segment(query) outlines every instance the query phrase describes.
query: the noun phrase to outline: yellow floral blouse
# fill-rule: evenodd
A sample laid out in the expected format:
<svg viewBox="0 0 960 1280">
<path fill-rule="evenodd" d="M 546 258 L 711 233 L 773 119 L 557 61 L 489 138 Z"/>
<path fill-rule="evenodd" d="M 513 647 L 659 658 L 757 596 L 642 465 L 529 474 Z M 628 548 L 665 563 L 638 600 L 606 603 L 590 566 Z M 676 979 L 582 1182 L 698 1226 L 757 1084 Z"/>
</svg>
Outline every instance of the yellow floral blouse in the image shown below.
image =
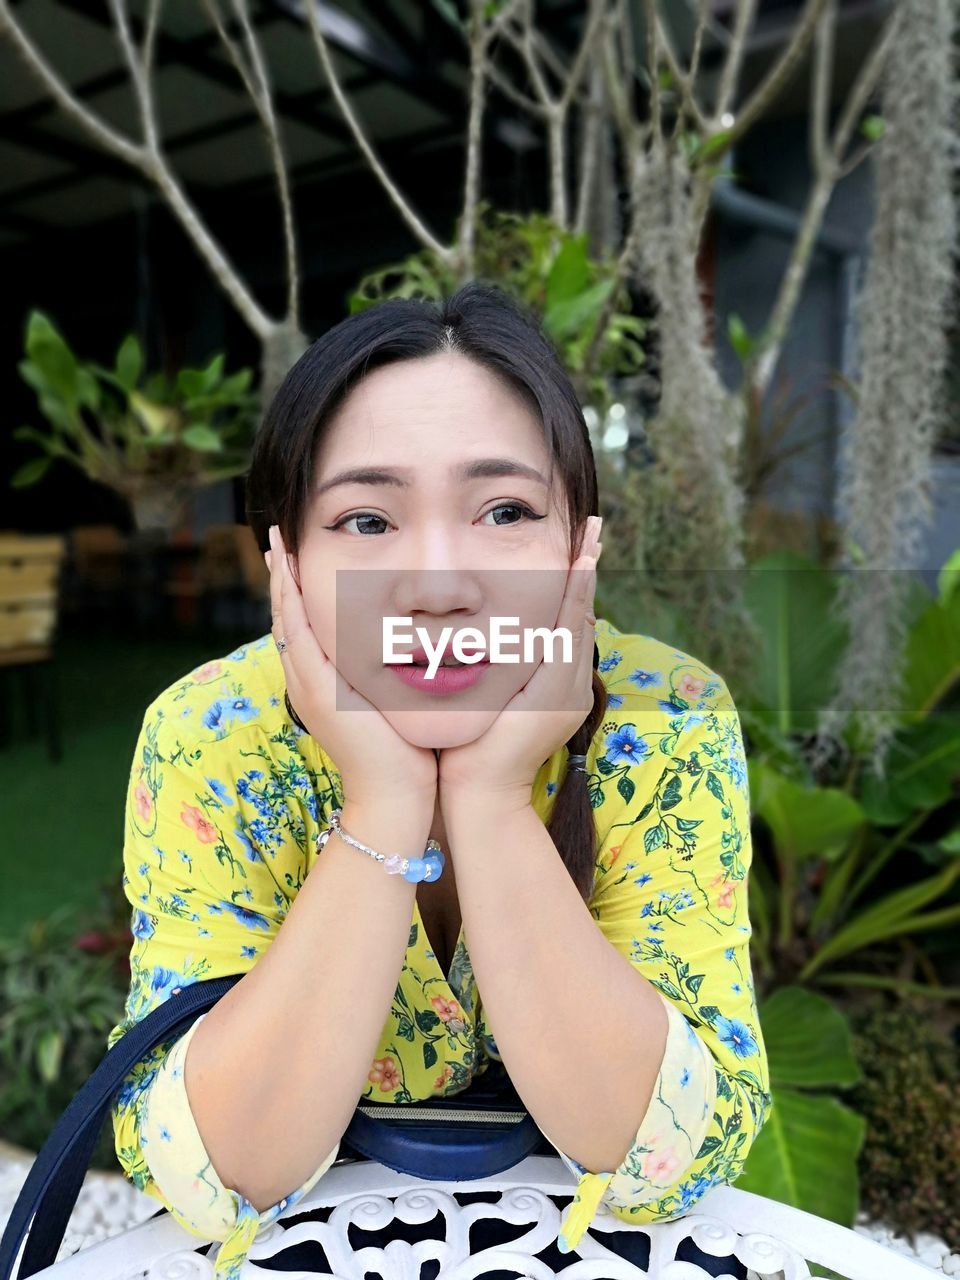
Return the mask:
<svg viewBox="0 0 960 1280">
<path fill-rule="evenodd" d="M 590 910 L 604 936 L 661 995 L 669 1015 L 666 1048 L 652 1098 L 623 1163 L 613 1171 L 590 1171 L 556 1147 L 577 1183 L 557 1245 L 574 1249 L 601 1201 L 623 1222 L 636 1225 L 681 1218 L 710 1187 L 735 1181 L 773 1102 L 751 971 L 747 881 L 752 855 L 748 779 L 739 717 L 723 679 L 690 656 L 648 635 L 626 634 L 599 618 L 596 632 L 609 710 L 587 753 L 587 782 L 600 841 Z M 127 788 L 123 886 L 132 907 L 131 982 L 122 1020 L 109 1032 L 108 1047 L 184 984 L 247 971 L 269 946 L 318 855 L 313 839 L 342 800 L 340 773 L 320 745 L 291 722 L 284 705 L 284 674 L 269 633 L 187 674 L 164 690 L 145 711 Z M 183 1086 L 183 1060 L 201 1015 L 177 1038 L 161 1043 L 129 1072 L 111 1107 L 117 1157 L 129 1181 L 158 1200 L 189 1232 L 220 1243 L 214 1280 L 236 1280 L 258 1230 L 305 1196 L 337 1158 L 338 1143 L 307 1181 L 261 1213 L 240 1193 L 223 1185 L 205 1150 Z M 460 1093 L 500 1055 L 486 1022 L 462 929 L 447 976 L 430 948 L 415 901 L 409 941 L 394 1000 L 370 1069 L 363 1099 L 403 1103 Z M 563 747 L 539 770 L 530 801 L 546 824 L 566 761 Z"/>
</svg>

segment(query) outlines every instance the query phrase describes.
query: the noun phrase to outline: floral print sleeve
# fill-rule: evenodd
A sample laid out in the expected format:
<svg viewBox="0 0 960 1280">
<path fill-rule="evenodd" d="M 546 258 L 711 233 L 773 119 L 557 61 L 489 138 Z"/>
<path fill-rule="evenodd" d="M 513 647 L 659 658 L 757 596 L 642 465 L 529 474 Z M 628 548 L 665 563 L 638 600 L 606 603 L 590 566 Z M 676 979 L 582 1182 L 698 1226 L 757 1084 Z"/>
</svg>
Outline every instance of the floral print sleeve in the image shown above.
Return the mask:
<svg viewBox="0 0 960 1280">
<path fill-rule="evenodd" d="M 723 679 L 687 656 L 647 637 L 624 636 L 602 623 L 601 664 L 610 699 L 610 713 L 588 756 L 590 794 L 602 839 L 590 909 L 604 935 L 660 993 L 669 1009 L 666 1048 L 649 1107 L 640 1119 L 635 1141 L 616 1171 L 590 1171 L 557 1149 L 579 1184 L 561 1229 L 561 1247 L 574 1248 L 602 1200 L 617 1218 L 634 1225 L 680 1218 L 711 1186 L 735 1182 L 772 1105 L 766 1053 L 759 1024 L 750 960 L 747 879 L 752 857 L 748 784 L 740 719 Z M 649 668 L 623 658 L 658 658 Z"/>
<path fill-rule="evenodd" d="M 276 934 L 305 875 L 307 830 L 323 792 L 322 780 L 309 778 L 288 750 L 290 725 L 280 726 L 279 742 L 270 741 L 255 701 L 234 686 L 220 687 L 221 663 L 211 663 L 161 695 L 147 710 L 136 745 L 126 800 L 123 884 L 132 908 L 131 982 L 122 1021 L 109 1032 L 108 1047 L 170 996 L 179 985 L 248 971 Z M 221 1242 L 214 1280 L 236 1280 L 256 1231 L 305 1194 L 334 1161 L 338 1148 L 327 1154 L 307 1182 L 261 1213 L 237 1191 L 223 1186 L 200 1139 L 183 1083 L 183 1062 L 199 1017 L 185 1033 L 159 1044 L 131 1070 L 115 1098 L 111 1114 L 118 1160 L 129 1181 L 164 1205 L 187 1231 Z"/>
</svg>

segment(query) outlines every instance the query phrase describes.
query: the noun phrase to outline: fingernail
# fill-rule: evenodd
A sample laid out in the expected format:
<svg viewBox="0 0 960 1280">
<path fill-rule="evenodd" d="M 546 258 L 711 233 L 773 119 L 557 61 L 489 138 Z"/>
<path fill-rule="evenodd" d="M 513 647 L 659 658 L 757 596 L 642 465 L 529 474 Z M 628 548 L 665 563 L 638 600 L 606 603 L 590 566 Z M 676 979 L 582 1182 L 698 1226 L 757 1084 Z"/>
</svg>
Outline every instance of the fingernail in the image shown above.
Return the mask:
<svg viewBox="0 0 960 1280">
<path fill-rule="evenodd" d="M 276 545 L 274 533 L 276 528 L 276 525 L 270 525 L 268 531 L 268 536 L 271 548 L 275 550 Z"/>
</svg>

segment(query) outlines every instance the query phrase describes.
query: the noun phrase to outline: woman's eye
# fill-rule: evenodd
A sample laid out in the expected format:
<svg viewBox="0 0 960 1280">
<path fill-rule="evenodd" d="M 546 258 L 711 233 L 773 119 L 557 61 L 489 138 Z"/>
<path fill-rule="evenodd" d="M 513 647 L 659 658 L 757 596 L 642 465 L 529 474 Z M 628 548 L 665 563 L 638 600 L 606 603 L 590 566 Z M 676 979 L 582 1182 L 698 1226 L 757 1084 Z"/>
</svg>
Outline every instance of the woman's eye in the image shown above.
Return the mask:
<svg viewBox="0 0 960 1280">
<path fill-rule="evenodd" d="M 490 515 L 498 511 L 518 512 L 521 513 L 521 519 L 525 517 L 534 520 L 544 519 L 544 516 L 535 514 L 531 509 L 524 504 L 520 503 L 501 503 L 484 514 Z M 515 524 L 521 521 L 517 519 L 511 519 L 507 520 L 498 520 L 493 523 L 498 525 L 511 524 Z"/>
<path fill-rule="evenodd" d="M 344 526 L 353 521 L 378 522 L 382 525 L 389 523 L 382 517 L 370 512 L 361 512 L 350 516 L 344 517 L 328 528 L 336 530 Z M 357 532 L 362 533 L 364 537 L 379 532 L 376 530 L 371 530 L 367 527 L 362 530 L 358 529 Z"/>
</svg>

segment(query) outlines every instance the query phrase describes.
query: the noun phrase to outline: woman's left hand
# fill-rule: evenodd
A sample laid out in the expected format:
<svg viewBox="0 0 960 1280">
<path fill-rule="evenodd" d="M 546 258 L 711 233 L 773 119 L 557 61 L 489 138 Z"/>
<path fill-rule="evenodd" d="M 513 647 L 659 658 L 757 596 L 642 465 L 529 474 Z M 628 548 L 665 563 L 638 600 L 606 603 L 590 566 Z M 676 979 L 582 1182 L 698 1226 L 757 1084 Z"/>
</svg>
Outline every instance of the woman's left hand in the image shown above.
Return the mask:
<svg viewBox="0 0 960 1280">
<path fill-rule="evenodd" d="M 487 730 L 471 744 L 441 750 L 439 757 L 440 804 L 459 793 L 493 796 L 528 805 L 535 776 L 545 760 L 567 742 L 585 720 L 593 705 L 592 675 L 595 634 L 594 602 L 596 586 L 596 564 L 602 545 L 598 540 L 600 520 L 592 516 L 582 552 L 568 571 L 564 595 L 555 626 L 569 629 L 572 640 L 572 661 L 541 662 L 525 686 L 513 696 Z"/>
</svg>

